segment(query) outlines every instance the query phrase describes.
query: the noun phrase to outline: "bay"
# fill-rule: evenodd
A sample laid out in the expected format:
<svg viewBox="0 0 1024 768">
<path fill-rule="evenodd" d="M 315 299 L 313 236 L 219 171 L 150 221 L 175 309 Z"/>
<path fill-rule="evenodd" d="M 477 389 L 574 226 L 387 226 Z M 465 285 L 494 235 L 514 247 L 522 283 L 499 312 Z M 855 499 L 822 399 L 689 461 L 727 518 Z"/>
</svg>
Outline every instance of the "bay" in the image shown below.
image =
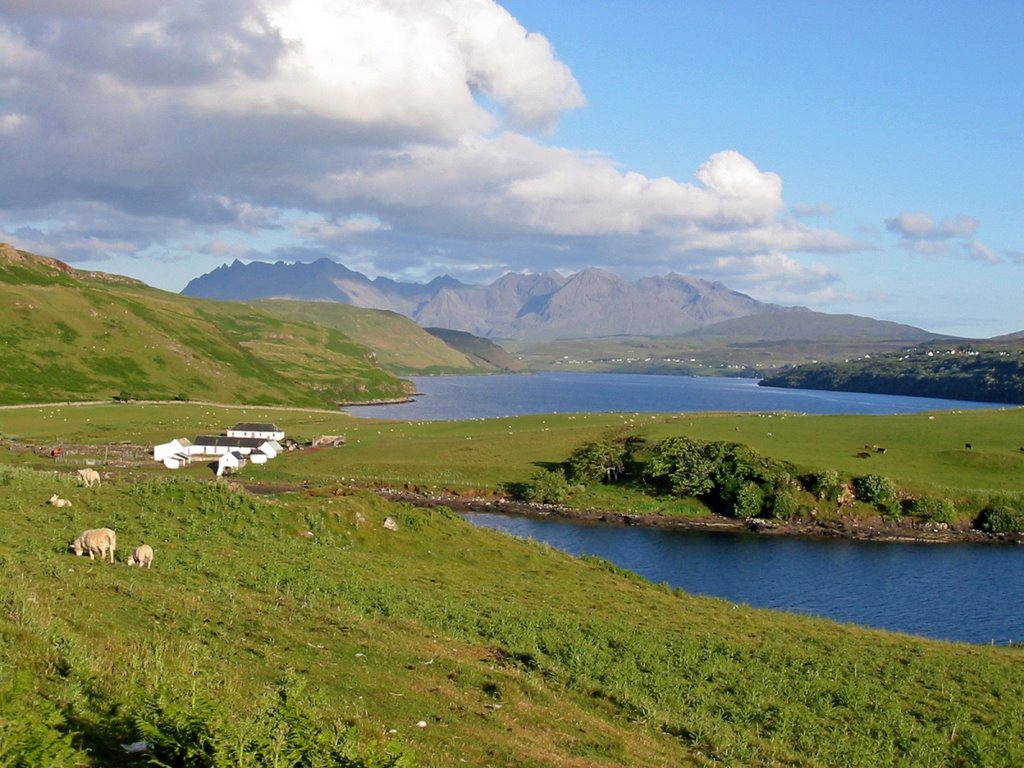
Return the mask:
<svg viewBox="0 0 1024 768">
<path fill-rule="evenodd" d="M 920 544 L 758 536 L 753 534 L 666 530 L 549 520 L 488 513 L 470 513 L 465 518 L 475 524 L 546 543 L 569 554 L 598 556 L 657 583 L 663 582 L 690 592 L 763 608 L 830 618 L 839 621 L 949 641 L 1002 644 L 1024 642 L 1024 554 L 1018 547 L 980 544 Z"/>
</svg>

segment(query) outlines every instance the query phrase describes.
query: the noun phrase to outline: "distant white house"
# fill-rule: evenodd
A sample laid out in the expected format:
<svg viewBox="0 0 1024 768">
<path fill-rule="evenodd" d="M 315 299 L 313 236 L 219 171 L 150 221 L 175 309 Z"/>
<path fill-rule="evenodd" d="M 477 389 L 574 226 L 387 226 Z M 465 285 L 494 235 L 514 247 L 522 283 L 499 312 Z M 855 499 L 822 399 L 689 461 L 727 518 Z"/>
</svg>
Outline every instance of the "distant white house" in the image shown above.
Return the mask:
<svg viewBox="0 0 1024 768">
<path fill-rule="evenodd" d="M 188 455 L 192 444 L 187 438 L 175 438 L 169 442 L 154 446 L 153 453 L 153 458 L 155 461 L 162 462 L 168 457 L 180 453 Z"/>
<path fill-rule="evenodd" d="M 221 476 L 227 471 L 238 471 L 246 462 L 245 456 L 237 452 L 229 452 L 220 456 L 217 466 L 216 475 Z"/>
<path fill-rule="evenodd" d="M 272 423 L 252 423 L 242 422 L 227 430 L 225 434 L 229 437 L 246 438 L 259 438 L 278 441 L 283 440 L 285 436 L 285 432 Z"/>
</svg>

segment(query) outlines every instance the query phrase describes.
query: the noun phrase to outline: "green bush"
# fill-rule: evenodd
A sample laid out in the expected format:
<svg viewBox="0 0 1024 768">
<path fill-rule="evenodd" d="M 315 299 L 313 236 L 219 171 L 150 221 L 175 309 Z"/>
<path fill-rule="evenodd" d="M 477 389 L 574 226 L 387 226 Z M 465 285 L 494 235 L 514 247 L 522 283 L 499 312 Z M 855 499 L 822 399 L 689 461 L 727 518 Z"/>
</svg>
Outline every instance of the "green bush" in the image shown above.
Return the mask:
<svg viewBox="0 0 1024 768">
<path fill-rule="evenodd" d="M 755 483 L 751 481 L 746 481 L 737 491 L 733 507 L 733 512 L 736 517 L 756 517 L 760 516 L 764 502 L 764 494 L 760 487 Z"/>
<path fill-rule="evenodd" d="M 808 490 L 816 495 L 818 499 L 823 501 L 827 499 L 833 502 L 836 502 L 842 490 L 842 483 L 839 473 L 834 470 L 824 470 L 813 473 L 804 480 Z"/>
<path fill-rule="evenodd" d="M 535 503 L 552 504 L 559 504 L 565 501 L 569 494 L 569 485 L 564 473 L 560 468 L 556 470 L 541 470 L 534 474 L 527 484 L 524 495 L 527 501 Z"/>
<path fill-rule="evenodd" d="M 975 522 L 975 527 L 986 532 L 995 534 L 1002 533 L 1024 532 L 1024 512 L 1018 504 L 1008 500 L 1002 499 L 989 504 L 986 508 L 982 510 Z"/>
<path fill-rule="evenodd" d="M 956 515 L 955 506 L 951 500 L 944 498 L 937 498 L 924 496 L 912 500 L 909 506 L 909 513 L 930 522 L 950 524 L 954 522 Z"/>
<path fill-rule="evenodd" d="M 884 512 L 892 511 L 896 506 L 896 500 L 897 492 L 894 483 L 888 478 L 878 475 L 868 475 L 854 478 L 853 483 L 854 491 L 857 498 L 862 501 L 875 506 Z"/>
</svg>

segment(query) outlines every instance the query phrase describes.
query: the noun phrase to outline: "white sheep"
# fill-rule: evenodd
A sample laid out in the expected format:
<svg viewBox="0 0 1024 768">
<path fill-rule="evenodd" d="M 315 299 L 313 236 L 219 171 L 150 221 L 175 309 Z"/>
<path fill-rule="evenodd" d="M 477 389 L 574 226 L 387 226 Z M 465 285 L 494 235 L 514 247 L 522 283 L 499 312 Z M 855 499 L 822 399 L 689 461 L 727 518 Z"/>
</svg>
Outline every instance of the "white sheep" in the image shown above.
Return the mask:
<svg viewBox="0 0 1024 768">
<path fill-rule="evenodd" d="M 70 507 L 72 506 L 72 502 L 70 500 L 61 498 L 55 493 L 48 499 L 47 503 L 57 508 Z"/>
<path fill-rule="evenodd" d="M 100 474 L 96 469 L 88 468 L 77 469 L 77 476 L 84 486 L 91 488 L 95 484 L 99 485 L 101 482 Z"/>
<path fill-rule="evenodd" d="M 151 568 L 153 557 L 153 550 L 151 546 L 147 544 L 142 544 L 135 548 L 132 555 L 127 559 L 127 566 L 139 565 L 141 567 Z"/>
<path fill-rule="evenodd" d="M 116 546 L 116 534 L 112 529 L 106 528 L 84 530 L 72 543 L 70 547 L 78 557 L 88 552 L 90 559 L 95 559 L 94 554 L 99 552 L 101 561 L 109 554 L 110 563 L 114 563 L 114 553 Z"/>
</svg>

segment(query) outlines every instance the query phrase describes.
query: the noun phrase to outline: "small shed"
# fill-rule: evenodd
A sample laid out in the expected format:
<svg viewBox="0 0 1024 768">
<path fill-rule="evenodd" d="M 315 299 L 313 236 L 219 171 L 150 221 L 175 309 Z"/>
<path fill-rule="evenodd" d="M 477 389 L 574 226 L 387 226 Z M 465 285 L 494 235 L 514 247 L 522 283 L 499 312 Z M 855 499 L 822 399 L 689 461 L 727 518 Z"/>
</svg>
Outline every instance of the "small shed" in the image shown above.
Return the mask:
<svg viewBox="0 0 1024 768">
<path fill-rule="evenodd" d="M 266 463 L 268 459 L 268 455 L 261 450 L 257 449 L 250 453 L 248 458 L 252 463 L 261 465 Z"/>
<path fill-rule="evenodd" d="M 190 465 L 191 461 L 191 457 L 183 451 L 169 456 L 165 456 L 162 461 L 165 467 L 169 469 L 178 469 L 182 467 Z"/>
</svg>

